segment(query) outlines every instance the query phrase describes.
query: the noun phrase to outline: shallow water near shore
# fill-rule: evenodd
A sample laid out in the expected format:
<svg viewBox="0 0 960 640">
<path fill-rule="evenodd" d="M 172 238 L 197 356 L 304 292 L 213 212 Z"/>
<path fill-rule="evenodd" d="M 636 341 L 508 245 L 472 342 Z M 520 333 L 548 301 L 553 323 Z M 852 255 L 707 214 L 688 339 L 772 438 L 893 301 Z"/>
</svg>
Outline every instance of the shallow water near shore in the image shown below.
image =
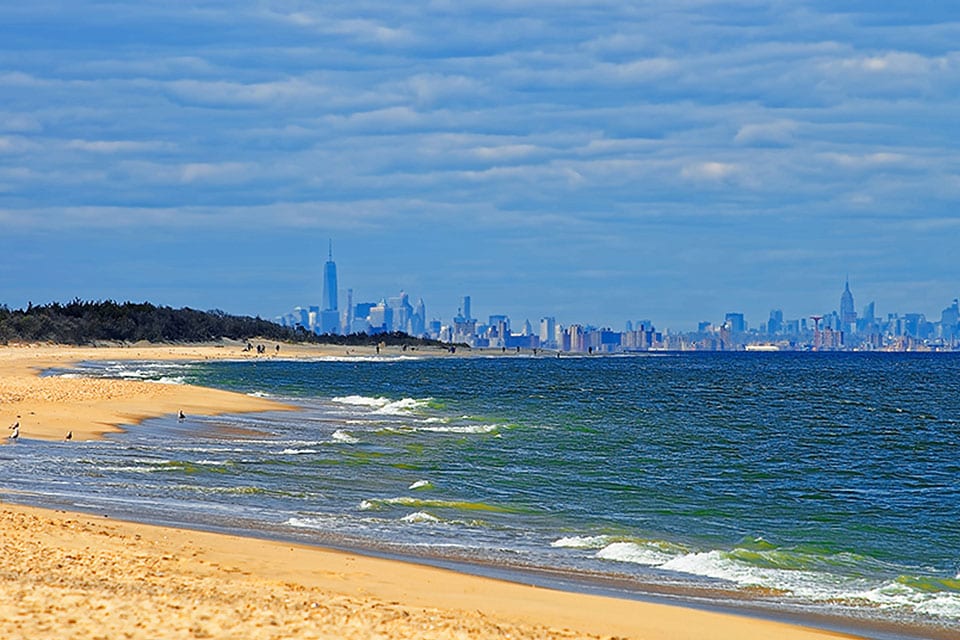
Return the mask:
<svg viewBox="0 0 960 640">
<path fill-rule="evenodd" d="M 98 442 L 19 442 L 0 452 L 0 480 L 6 499 L 158 522 L 245 531 L 328 544 L 586 579 L 640 592 L 657 592 L 803 614 L 823 614 L 941 633 L 960 630 L 960 357 L 943 354 L 691 354 L 590 358 L 495 358 L 156 363 L 118 362 L 86 364 L 67 374 L 136 378 L 169 384 L 191 383 L 261 395 L 297 404 L 303 411 L 208 418 L 158 419 Z"/>
</svg>

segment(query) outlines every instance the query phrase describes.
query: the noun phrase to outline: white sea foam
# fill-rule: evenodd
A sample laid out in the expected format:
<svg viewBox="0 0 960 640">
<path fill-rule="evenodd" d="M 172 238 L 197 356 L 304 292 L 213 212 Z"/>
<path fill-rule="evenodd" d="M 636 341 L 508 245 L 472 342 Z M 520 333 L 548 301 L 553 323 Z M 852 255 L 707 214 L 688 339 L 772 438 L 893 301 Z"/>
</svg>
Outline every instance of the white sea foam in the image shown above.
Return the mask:
<svg viewBox="0 0 960 640">
<path fill-rule="evenodd" d="M 609 536 L 602 535 L 598 536 L 576 536 L 564 537 L 550 543 L 552 547 L 586 549 L 601 549 L 609 544 L 610 540 Z"/>
<path fill-rule="evenodd" d="M 654 544 L 630 542 L 613 542 L 603 548 L 596 553 L 596 558 L 652 566 L 659 566 L 672 560 L 674 556 Z"/>
<path fill-rule="evenodd" d="M 479 434 L 492 433 L 497 429 L 497 425 L 486 424 L 486 425 L 450 426 L 419 426 L 413 427 L 414 431 L 441 433 Z"/>
<path fill-rule="evenodd" d="M 347 444 L 354 444 L 359 442 L 359 439 L 355 437 L 349 433 L 343 430 L 338 429 L 331 435 L 332 439 L 336 442 Z"/>
<path fill-rule="evenodd" d="M 258 391 L 254 391 L 256 392 L 251 392 L 247 394 L 248 396 L 260 398 L 267 398 L 272 397 L 272 394 L 266 392 Z"/>
<path fill-rule="evenodd" d="M 424 511 L 419 511 L 405 516 L 400 520 L 409 523 L 438 523 L 442 521 L 440 519 Z"/>
<path fill-rule="evenodd" d="M 907 606 L 922 614 L 953 618 L 960 618 L 960 593 L 954 592 L 930 592 L 914 588 L 896 581 L 892 581 L 875 588 L 853 594 L 852 598 L 863 600 L 881 608 L 893 608 Z"/>
<path fill-rule="evenodd" d="M 300 528 L 319 529 L 323 528 L 324 523 L 320 520 L 313 518 L 306 518 L 290 517 L 284 524 L 291 526 Z"/>
<path fill-rule="evenodd" d="M 301 449 L 288 448 L 281 451 L 281 455 L 292 455 L 311 454 L 318 453 L 318 450 L 309 448 Z"/>
<path fill-rule="evenodd" d="M 412 490 L 421 489 L 425 489 L 434 488 L 431 482 L 427 480 L 418 480 L 409 485 L 408 489 Z"/>
<path fill-rule="evenodd" d="M 374 411 L 374 413 L 384 415 L 403 415 L 426 405 L 429 400 L 419 400 L 411 398 L 405 398 L 400 400 L 389 402 Z"/>
<path fill-rule="evenodd" d="M 128 466 L 99 466 L 96 470 L 103 472 L 139 473 L 146 474 L 165 470 L 164 468 L 160 468 L 153 466 L 146 467 Z"/>
<path fill-rule="evenodd" d="M 761 585 L 763 582 L 760 575 L 764 570 L 734 561 L 721 552 L 715 551 L 686 554 L 663 563 L 662 568 L 675 571 L 719 579 L 724 579 L 744 585 Z"/>
<path fill-rule="evenodd" d="M 340 356 L 320 356 L 305 358 L 296 358 L 296 361 L 303 362 L 340 362 L 368 364 L 372 363 L 395 362 L 420 360 L 418 357 L 404 356 L 376 355 L 371 356 L 367 355 L 344 355 Z"/>
<path fill-rule="evenodd" d="M 95 375 L 125 379 L 134 379 L 167 384 L 185 384 L 185 378 L 174 374 L 184 370 L 184 366 L 177 363 L 150 363 L 134 362 L 136 363 L 114 361 L 106 363 L 101 367 L 90 369 Z"/>
<path fill-rule="evenodd" d="M 348 396 L 335 397 L 330 400 L 336 403 L 355 406 L 378 407 L 376 408 L 382 407 L 390 403 L 389 399 L 381 397 L 370 397 L 355 395 Z"/>
<path fill-rule="evenodd" d="M 720 551 L 713 551 L 687 554 L 663 563 L 659 568 L 729 581 L 743 587 L 757 587 L 775 589 L 791 593 L 797 596 L 815 600 L 824 600 L 854 598 L 856 592 L 866 587 L 866 583 L 861 580 L 807 570 L 761 567 L 737 560 Z"/>
</svg>

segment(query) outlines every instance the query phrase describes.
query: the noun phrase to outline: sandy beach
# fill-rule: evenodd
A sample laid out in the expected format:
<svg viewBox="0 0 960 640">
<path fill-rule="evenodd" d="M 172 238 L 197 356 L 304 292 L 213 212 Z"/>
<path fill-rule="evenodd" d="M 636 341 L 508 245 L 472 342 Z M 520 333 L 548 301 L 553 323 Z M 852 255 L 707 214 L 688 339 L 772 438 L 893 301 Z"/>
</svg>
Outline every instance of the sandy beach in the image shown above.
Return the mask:
<svg viewBox="0 0 960 640">
<path fill-rule="evenodd" d="M 76 440 L 95 438 L 139 423 L 148 418 L 178 413 L 202 415 L 287 410 L 295 408 L 273 401 L 229 392 L 186 385 L 161 384 L 134 380 L 107 380 L 38 376 L 45 369 L 68 366 L 83 361 L 145 360 L 154 361 L 192 361 L 237 359 L 304 358 L 334 356 L 374 356 L 376 352 L 374 347 L 340 347 L 320 345 L 280 345 L 281 351 L 276 350 L 277 343 L 264 341 L 265 354 L 245 350 L 242 343 L 194 345 L 151 345 L 84 347 L 52 345 L 17 345 L 0 347 L 0 423 L 6 421 L 4 427 L 19 421 L 22 438 L 61 439 L 71 430 Z M 403 353 L 398 346 L 383 350 L 396 356 Z"/>
<path fill-rule="evenodd" d="M 0 638 L 463 638 L 753 638 L 812 639 L 850 636 L 776 622 L 689 608 L 557 591 L 468 575 L 437 568 L 288 543 L 115 521 L 109 518 L 1 504 L 0 521 L 3 549 L 0 559 Z M 41 370 L 85 360 L 190 360 L 277 357 L 274 344 L 268 342 L 265 356 L 243 351 L 241 345 L 106 347 L 13 346 L 0 348 L 0 421 L 19 422 L 23 439 L 61 439 L 70 430 L 78 440 L 137 425 L 148 417 L 185 413 L 206 415 L 295 409 L 273 401 L 204 388 L 133 381 L 37 377 Z M 344 355 L 344 348 L 281 346 L 279 358 Z"/>
</svg>

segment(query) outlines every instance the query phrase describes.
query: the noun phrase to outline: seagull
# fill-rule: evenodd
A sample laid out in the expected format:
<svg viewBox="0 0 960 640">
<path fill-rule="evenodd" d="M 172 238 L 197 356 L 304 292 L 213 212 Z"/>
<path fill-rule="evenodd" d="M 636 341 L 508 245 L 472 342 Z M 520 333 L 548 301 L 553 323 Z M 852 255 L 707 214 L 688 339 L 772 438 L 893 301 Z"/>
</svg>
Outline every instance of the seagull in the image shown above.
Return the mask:
<svg viewBox="0 0 960 640">
<path fill-rule="evenodd" d="M 19 431 L 19 423 L 13 428 L 13 432 L 9 437 L 10 440 L 14 440 L 18 439 L 20 434 Z"/>
<path fill-rule="evenodd" d="M 182 410 L 179 410 L 178 413 L 178 419 L 179 421 L 183 421 L 185 418 L 186 417 Z"/>
<path fill-rule="evenodd" d="M 72 440 L 73 436 L 73 434 L 72 430 L 66 434 L 65 439 L 66 441 Z"/>
</svg>

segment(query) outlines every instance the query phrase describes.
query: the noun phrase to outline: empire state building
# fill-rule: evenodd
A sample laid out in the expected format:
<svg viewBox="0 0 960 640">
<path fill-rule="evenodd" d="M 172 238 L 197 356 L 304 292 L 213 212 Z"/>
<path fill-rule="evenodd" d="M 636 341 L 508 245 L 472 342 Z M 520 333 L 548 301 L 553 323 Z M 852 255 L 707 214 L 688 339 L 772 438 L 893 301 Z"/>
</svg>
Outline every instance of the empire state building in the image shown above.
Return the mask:
<svg viewBox="0 0 960 640">
<path fill-rule="evenodd" d="M 845 289 L 840 298 L 840 318 L 842 329 L 851 333 L 855 327 L 856 321 L 856 315 L 853 296 L 849 286 L 849 279 L 845 284 Z"/>
</svg>

